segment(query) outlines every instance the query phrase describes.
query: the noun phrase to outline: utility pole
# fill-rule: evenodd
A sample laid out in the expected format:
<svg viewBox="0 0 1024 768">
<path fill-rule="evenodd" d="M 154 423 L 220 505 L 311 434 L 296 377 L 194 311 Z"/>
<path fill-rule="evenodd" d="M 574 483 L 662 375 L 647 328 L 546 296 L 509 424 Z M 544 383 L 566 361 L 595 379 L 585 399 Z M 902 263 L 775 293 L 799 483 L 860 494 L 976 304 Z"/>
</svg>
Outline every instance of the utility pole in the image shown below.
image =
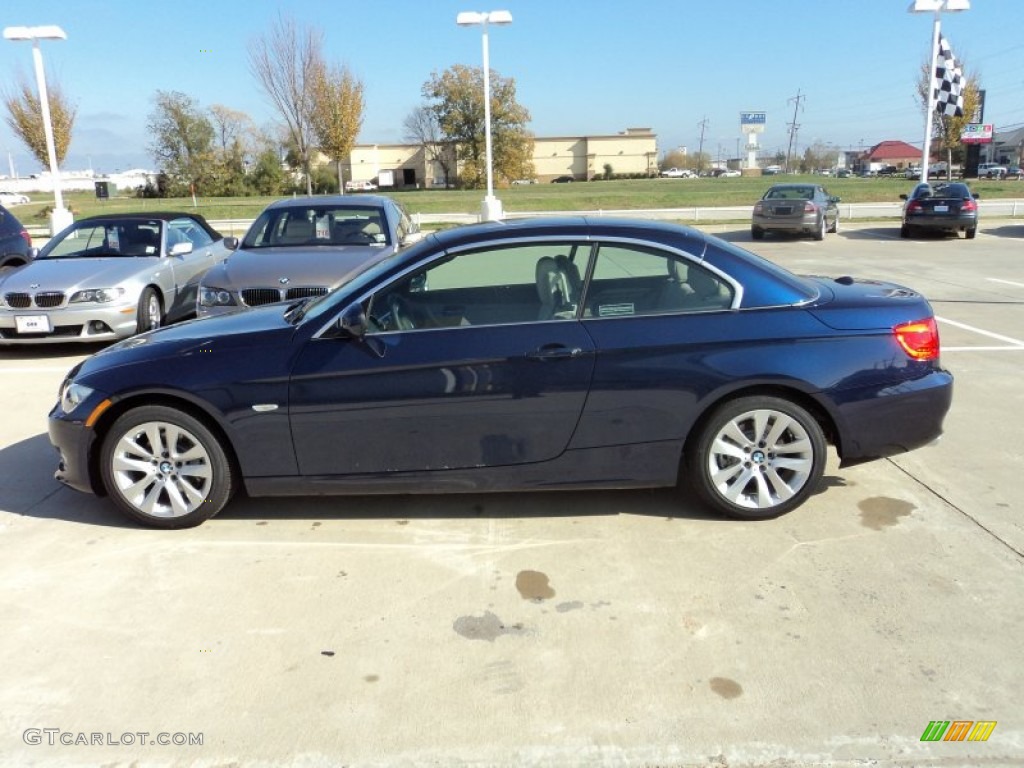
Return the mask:
<svg viewBox="0 0 1024 768">
<path fill-rule="evenodd" d="M 794 103 L 793 119 L 789 126 L 790 139 L 786 157 L 786 172 L 789 173 L 791 169 L 791 157 L 797 133 L 800 126 L 796 122 L 796 118 L 798 110 L 802 109 L 802 101 L 807 97 L 801 95 L 799 88 L 797 95 L 789 99 L 787 103 Z"/>
<path fill-rule="evenodd" d="M 704 137 L 706 128 L 709 121 L 706 117 L 697 125 L 701 128 L 697 162 L 697 170 L 698 176 L 700 175 L 702 170 L 703 150 Z"/>
</svg>

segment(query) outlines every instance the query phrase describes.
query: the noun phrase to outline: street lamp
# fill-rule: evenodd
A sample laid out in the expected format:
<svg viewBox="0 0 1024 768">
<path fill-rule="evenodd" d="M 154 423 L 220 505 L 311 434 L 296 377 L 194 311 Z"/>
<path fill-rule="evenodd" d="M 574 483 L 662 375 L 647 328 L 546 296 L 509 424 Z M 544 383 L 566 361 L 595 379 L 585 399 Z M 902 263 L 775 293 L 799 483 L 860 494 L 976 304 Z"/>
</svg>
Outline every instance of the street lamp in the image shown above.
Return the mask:
<svg viewBox="0 0 1024 768">
<path fill-rule="evenodd" d="M 23 26 L 5 28 L 3 34 L 5 39 L 14 41 L 31 40 L 33 44 L 33 56 L 42 117 L 51 175 L 53 180 L 55 205 L 50 217 L 50 234 L 54 235 L 72 223 L 73 217 L 70 211 L 64 208 L 56 152 L 41 51 L 39 45 L 39 40 L 66 40 L 66 34 L 60 27 L 53 25 L 27 27 Z"/>
<path fill-rule="evenodd" d="M 506 9 L 487 12 L 460 12 L 456 19 L 458 26 L 482 26 L 485 127 L 485 146 L 487 193 L 482 205 L 482 215 L 484 220 L 500 220 L 503 216 L 501 203 L 493 194 L 492 152 L 491 131 L 488 29 L 488 24 L 503 25 L 512 24 L 512 16 Z"/>
<path fill-rule="evenodd" d="M 951 12 L 958 12 L 970 9 L 970 0 L 915 0 L 908 8 L 909 13 L 934 13 L 932 46 L 931 48 L 929 77 L 926 87 L 926 121 L 922 152 L 921 183 L 928 182 L 928 168 L 930 163 L 931 137 L 933 129 L 933 115 L 935 108 L 934 81 L 940 34 L 940 15 L 943 10 Z"/>
</svg>

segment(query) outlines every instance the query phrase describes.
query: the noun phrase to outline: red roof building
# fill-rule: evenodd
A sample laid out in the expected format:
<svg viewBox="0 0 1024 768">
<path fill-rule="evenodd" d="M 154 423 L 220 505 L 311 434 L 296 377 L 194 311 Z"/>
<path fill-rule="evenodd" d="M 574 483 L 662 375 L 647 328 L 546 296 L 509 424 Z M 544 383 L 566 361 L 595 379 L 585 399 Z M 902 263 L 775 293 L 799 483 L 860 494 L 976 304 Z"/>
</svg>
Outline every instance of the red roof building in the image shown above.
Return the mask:
<svg viewBox="0 0 1024 768">
<path fill-rule="evenodd" d="M 880 142 L 868 150 L 862 156 L 862 162 L 865 166 L 870 163 L 876 163 L 895 166 L 901 170 L 910 165 L 920 166 L 922 154 L 921 149 L 902 141 L 894 140 Z"/>
</svg>

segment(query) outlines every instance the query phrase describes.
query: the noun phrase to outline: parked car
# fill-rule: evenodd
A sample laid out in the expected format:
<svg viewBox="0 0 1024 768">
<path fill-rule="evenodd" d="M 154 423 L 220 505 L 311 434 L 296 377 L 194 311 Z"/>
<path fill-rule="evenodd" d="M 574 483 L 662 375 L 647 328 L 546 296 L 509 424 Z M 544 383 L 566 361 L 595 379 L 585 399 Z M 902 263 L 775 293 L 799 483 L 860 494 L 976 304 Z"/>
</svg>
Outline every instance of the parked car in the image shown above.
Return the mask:
<svg viewBox="0 0 1024 768">
<path fill-rule="evenodd" d="M 837 232 L 839 225 L 838 197 L 833 196 L 821 185 L 790 183 L 773 185 L 755 205 L 752 213 L 751 235 L 754 240 L 762 240 L 766 232 L 782 232 L 794 234 L 812 234 L 816 240 L 823 240 L 827 232 Z"/>
<path fill-rule="evenodd" d="M 346 192 L 371 192 L 375 191 L 379 188 L 369 180 L 351 180 L 345 183 L 345 188 Z"/>
<path fill-rule="evenodd" d="M 852 171 L 847 168 L 841 168 L 837 170 L 835 174 L 837 178 L 847 178 L 852 176 Z"/>
<path fill-rule="evenodd" d="M 879 177 L 888 177 L 895 176 L 900 170 L 894 165 L 884 165 L 877 169 L 875 175 Z"/>
<path fill-rule="evenodd" d="M 269 205 L 254 222 L 241 242 L 234 238 L 227 238 L 227 246 L 234 251 L 204 276 L 197 297 L 196 313 L 201 317 L 277 302 L 321 295 L 369 262 L 382 260 L 416 239 L 419 230 L 402 206 L 389 197 L 369 195 L 285 199 Z"/>
<path fill-rule="evenodd" d="M 718 174 L 720 178 L 721 177 L 727 178 L 740 177 L 742 174 L 740 170 L 736 169 L 724 169 Z"/>
<path fill-rule="evenodd" d="M 516 179 L 511 182 L 512 185 L 532 185 L 537 183 L 537 179 Z"/>
<path fill-rule="evenodd" d="M 978 195 L 971 192 L 967 184 L 962 182 L 946 183 L 919 183 L 910 194 L 901 194 L 900 199 L 904 200 L 900 236 L 906 238 L 919 231 L 937 231 L 955 234 L 961 230 L 967 239 L 973 239 L 976 235 L 979 220 Z"/>
<path fill-rule="evenodd" d="M 50 240 L 27 266 L 0 278 L 0 344 L 25 344 L 111 341 L 152 329 L 194 313 L 199 278 L 226 253 L 222 237 L 199 215 L 174 212 L 97 215 L 79 220 Z"/>
<path fill-rule="evenodd" d="M 762 169 L 762 175 L 777 175 L 782 173 L 782 167 L 777 165 L 769 165 Z"/>
<path fill-rule="evenodd" d="M 573 176 L 569 175 L 561 175 L 551 180 L 551 183 L 573 183 L 575 180 Z"/>
<path fill-rule="evenodd" d="M 691 171 L 687 169 L 680 169 L 674 167 L 661 171 L 660 176 L 668 178 L 692 178 L 696 175 Z"/>
<path fill-rule="evenodd" d="M 1019 180 L 1020 179 L 1024 178 L 1024 169 L 1018 166 L 1010 166 L 1007 170 L 1006 177 L 1013 177 Z"/>
<path fill-rule="evenodd" d="M 912 166 L 907 168 L 904 172 L 904 178 L 911 180 L 920 180 L 922 172 L 920 167 Z"/>
<path fill-rule="evenodd" d="M 0 206 L 0 276 L 28 263 L 32 257 L 32 243 L 30 234 L 15 216 L 1 204 Z"/>
<path fill-rule="evenodd" d="M 920 447 L 937 439 L 952 399 L 952 377 L 940 365 L 938 330 L 928 301 L 910 289 L 874 280 L 795 276 L 775 264 L 698 230 L 660 222 L 574 217 L 512 220 L 448 229 L 357 271 L 328 295 L 162 329 L 106 349 L 70 369 L 49 418 L 49 436 L 61 455 L 56 478 L 78 490 L 108 496 L 123 512 L 148 525 L 171 528 L 195 525 L 216 514 L 242 486 L 250 496 L 668 487 L 684 477 L 684 493 L 725 515 L 746 519 L 770 518 L 794 509 L 818 491 L 830 442 L 844 467 Z"/>
<path fill-rule="evenodd" d="M 27 204 L 30 202 L 30 198 L 26 195 L 18 193 L 8 192 L 0 192 L 0 205 L 9 206 Z"/>
<path fill-rule="evenodd" d="M 1001 179 L 1007 175 L 1008 170 L 1006 166 L 995 162 L 979 163 L 977 172 L 978 178 Z"/>
</svg>

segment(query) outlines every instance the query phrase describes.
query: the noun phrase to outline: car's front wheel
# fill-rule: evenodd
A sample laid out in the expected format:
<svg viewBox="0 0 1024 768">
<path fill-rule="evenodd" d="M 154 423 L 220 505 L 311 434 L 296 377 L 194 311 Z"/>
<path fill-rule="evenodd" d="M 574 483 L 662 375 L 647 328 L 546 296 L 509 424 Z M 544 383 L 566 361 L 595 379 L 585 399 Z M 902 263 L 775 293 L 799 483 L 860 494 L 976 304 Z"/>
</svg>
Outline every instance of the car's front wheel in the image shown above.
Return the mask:
<svg viewBox="0 0 1024 768">
<path fill-rule="evenodd" d="M 161 301 L 157 291 L 151 286 L 144 289 L 140 297 L 137 312 L 136 333 L 140 333 L 161 327 L 163 317 Z"/>
<path fill-rule="evenodd" d="M 113 501 L 131 517 L 149 526 L 165 528 L 181 528 L 195 526 L 215 515 L 227 504 L 234 490 L 233 468 L 218 437 L 201 421 L 186 413 L 166 406 L 142 406 L 126 412 L 117 419 L 105 436 L 101 450 L 101 472 L 105 488 Z"/>
<path fill-rule="evenodd" d="M 730 401 L 718 407 L 703 424 L 686 464 L 690 482 L 700 498 L 712 508 L 729 517 L 744 519 L 766 519 L 778 516 L 799 506 L 813 493 L 824 471 L 827 447 L 822 427 L 806 409 L 785 399 L 771 396 L 753 396 Z"/>
</svg>

